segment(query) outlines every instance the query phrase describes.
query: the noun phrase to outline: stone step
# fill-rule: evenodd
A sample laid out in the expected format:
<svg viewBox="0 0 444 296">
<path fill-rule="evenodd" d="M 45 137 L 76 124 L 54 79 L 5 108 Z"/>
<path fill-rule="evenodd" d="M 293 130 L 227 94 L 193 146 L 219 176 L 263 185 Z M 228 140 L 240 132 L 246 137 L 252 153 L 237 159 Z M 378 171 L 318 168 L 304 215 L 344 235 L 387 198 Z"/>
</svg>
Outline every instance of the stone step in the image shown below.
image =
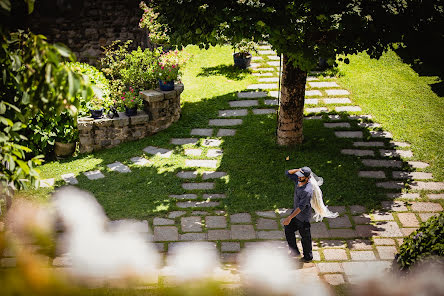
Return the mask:
<svg viewBox="0 0 444 296">
<path fill-rule="evenodd" d="M 265 83 L 261 84 L 255 84 L 249 85 L 248 84 L 247 89 L 277 89 L 278 87 L 278 85 L 276 84 L 268 84 Z"/>
<path fill-rule="evenodd" d="M 197 198 L 197 194 L 182 194 L 180 195 L 169 195 L 170 198 L 178 199 L 182 200 L 189 199 L 195 199 Z"/>
<path fill-rule="evenodd" d="M 341 152 L 341 154 L 349 155 L 360 156 L 375 156 L 375 154 L 373 150 L 369 150 L 353 149 L 342 149 Z"/>
<path fill-rule="evenodd" d="M 143 151 L 148 154 L 157 155 L 161 157 L 167 158 L 171 157 L 173 151 L 162 148 L 151 146 L 149 146 L 143 149 Z"/>
<path fill-rule="evenodd" d="M 328 96 L 336 96 L 347 95 L 351 94 L 346 90 L 338 89 L 328 89 L 324 91 L 326 92 Z"/>
<path fill-rule="evenodd" d="M 256 68 L 260 67 L 260 63 L 250 63 L 250 64 L 249 68 L 254 69 L 258 69 Z"/>
<path fill-rule="evenodd" d="M 219 206 L 220 202 L 212 201 L 188 201 L 186 202 L 178 202 L 176 203 L 177 207 L 182 208 L 205 208 Z"/>
<path fill-rule="evenodd" d="M 391 146 L 404 147 L 409 147 L 412 146 L 408 143 L 403 142 L 399 142 L 393 141 L 394 142 L 390 142 Z"/>
<path fill-rule="evenodd" d="M 253 109 L 252 111 L 254 115 L 272 114 L 275 114 L 276 112 L 276 110 L 274 109 Z"/>
<path fill-rule="evenodd" d="M 231 126 L 240 125 L 243 123 L 242 119 L 213 119 L 209 120 L 209 125 L 212 126 Z"/>
<path fill-rule="evenodd" d="M 313 113 L 328 112 L 328 108 L 324 107 L 318 107 L 314 108 L 305 108 L 305 111 L 308 113 Z"/>
<path fill-rule="evenodd" d="M 70 173 L 66 174 L 62 174 L 61 177 L 67 184 L 74 185 L 78 184 L 78 181 L 73 173 Z"/>
<path fill-rule="evenodd" d="M 405 188 L 405 186 L 403 182 L 395 181 L 385 181 L 387 182 L 382 182 L 376 183 L 376 186 L 381 188 L 390 189 L 401 189 Z"/>
<path fill-rule="evenodd" d="M 152 162 L 145 158 L 141 157 L 132 157 L 130 160 L 136 165 L 141 166 L 145 166 L 151 164 Z"/>
<path fill-rule="evenodd" d="M 153 225 L 155 226 L 170 225 L 174 225 L 175 223 L 175 221 L 171 219 L 170 219 L 155 217 L 153 220 Z"/>
<path fill-rule="evenodd" d="M 351 100 L 348 98 L 325 98 L 323 100 L 325 104 L 351 104 Z"/>
<path fill-rule="evenodd" d="M 306 90 L 305 92 L 305 96 L 322 96 L 322 93 L 318 90 Z"/>
<path fill-rule="evenodd" d="M 268 99 L 264 100 L 264 103 L 265 105 L 276 106 L 278 105 L 278 100 L 276 99 Z"/>
<path fill-rule="evenodd" d="M 418 199 L 420 198 L 420 194 L 418 193 L 387 193 L 387 197 L 391 199 L 403 198 L 404 199 Z"/>
<path fill-rule="evenodd" d="M 411 172 L 397 171 L 393 171 L 392 174 L 394 179 L 411 179 L 420 180 L 433 179 L 433 177 L 431 173 L 419 172 Z"/>
<path fill-rule="evenodd" d="M 114 171 L 122 173 L 129 173 L 132 171 L 127 166 L 119 162 L 114 162 L 116 163 L 108 164 L 107 167 L 112 171 Z"/>
<path fill-rule="evenodd" d="M 351 120 L 369 120 L 373 117 L 370 115 L 350 115 L 347 117 Z"/>
<path fill-rule="evenodd" d="M 367 178 L 384 179 L 386 178 L 385 172 L 383 171 L 360 171 L 358 174 L 359 177 Z"/>
<path fill-rule="evenodd" d="M 375 123 L 362 122 L 358 123 L 358 126 L 365 128 L 377 128 L 381 127 L 381 124 Z"/>
<path fill-rule="evenodd" d="M 259 49 L 258 54 L 263 55 L 273 55 L 277 53 L 272 50 L 260 50 Z"/>
<path fill-rule="evenodd" d="M 268 96 L 267 92 L 259 91 L 254 92 L 254 91 L 252 92 L 241 92 L 237 93 L 237 97 L 240 98 L 257 98 L 266 97 Z"/>
<path fill-rule="evenodd" d="M 271 50 L 271 46 L 269 45 L 261 45 L 257 47 L 260 49 L 263 50 Z"/>
<path fill-rule="evenodd" d="M 251 75 L 260 77 L 269 76 L 273 76 L 273 73 L 268 72 L 266 73 L 254 73 Z"/>
<path fill-rule="evenodd" d="M 434 190 L 438 191 L 439 190 L 444 190 L 444 182 L 427 182 L 415 181 L 417 182 L 413 182 L 410 184 L 410 188 L 414 190 Z"/>
<path fill-rule="evenodd" d="M 280 57 L 278 56 L 272 55 L 267 56 L 268 59 L 273 60 L 280 60 Z"/>
<path fill-rule="evenodd" d="M 324 127 L 329 128 L 349 128 L 351 127 L 349 123 L 347 122 L 337 122 L 333 123 L 324 123 Z"/>
<path fill-rule="evenodd" d="M 384 146 L 384 142 L 355 142 L 354 141 L 353 146 L 358 147 L 382 147 Z"/>
<path fill-rule="evenodd" d="M 328 118 L 331 120 L 341 120 L 341 116 L 339 115 L 335 115 L 331 114 L 333 115 L 328 115 Z"/>
<path fill-rule="evenodd" d="M 259 56 L 253 56 L 251 60 L 252 60 L 252 61 L 263 60 L 263 58 Z"/>
<path fill-rule="evenodd" d="M 214 157 L 218 157 L 223 155 L 223 150 L 221 149 L 209 149 L 206 156 L 210 158 Z"/>
<path fill-rule="evenodd" d="M 319 100 L 317 99 L 305 99 L 305 104 L 312 105 L 317 105 L 319 102 Z"/>
<path fill-rule="evenodd" d="M 413 155 L 412 151 L 408 150 L 395 150 L 379 149 L 379 152 L 382 157 L 395 157 L 412 158 L 413 156 Z"/>
<path fill-rule="evenodd" d="M 230 101 L 229 103 L 230 107 L 247 107 L 258 106 L 258 101 L 256 100 L 243 100 L 239 101 Z"/>
<path fill-rule="evenodd" d="M 311 116 L 307 117 L 304 117 L 304 120 L 321 120 L 322 118 L 322 116 Z"/>
<path fill-rule="evenodd" d="M 370 131 L 370 133 L 371 137 L 376 138 L 387 138 L 391 139 L 393 137 L 392 134 L 386 131 Z"/>
<path fill-rule="evenodd" d="M 418 161 L 407 161 L 407 162 L 410 166 L 414 168 L 418 168 L 422 169 L 428 167 L 429 165 L 429 164 L 424 162 Z"/>
<path fill-rule="evenodd" d="M 49 178 L 47 179 L 40 179 L 38 183 L 38 187 L 41 188 L 49 188 L 54 186 L 55 182 L 55 178 Z"/>
<path fill-rule="evenodd" d="M 203 180 L 212 179 L 221 178 L 228 175 L 227 174 L 226 172 L 208 171 L 206 171 L 202 173 L 202 178 Z"/>
<path fill-rule="evenodd" d="M 210 199 L 222 199 L 226 198 L 226 195 L 224 194 L 217 194 L 214 193 L 210 194 L 203 194 L 202 198 L 206 200 L 208 199 L 212 200 Z"/>
<path fill-rule="evenodd" d="M 200 156 L 202 153 L 202 149 L 185 149 L 184 152 L 185 155 L 188 156 Z"/>
<path fill-rule="evenodd" d="M 90 180 L 95 180 L 100 179 L 105 177 L 99 170 L 95 170 L 93 171 L 89 171 L 82 173 Z"/>
<path fill-rule="evenodd" d="M 198 144 L 196 143 L 200 140 L 196 138 L 172 138 L 170 142 L 172 144 L 177 145 Z"/>
<path fill-rule="evenodd" d="M 280 62 L 278 61 L 270 61 L 266 63 L 269 65 L 275 67 L 279 67 L 280 66 Z"/>
<path fill-rule="evenodd" d="M 197 177 L 198 173 L 197 171 L 181 171 L 176 174 L 177 177 L 183 179 L 193 179 Z"/>
<path fill-rule="evenodd" d="M 194 160 L 186 159 L 185 162 L 185 166 L 190 167 L 201 167 L 212 168 L 216 168 L 217 166 L 217 160 Z"/>
<path fill-rule="evenodd" d="M 373 167 L 386 167 L 401 168 L 402 166 L 402 161 L 396 160 L 389 160 L 371 159 L 362 159 L 362 163 L 366 166 Z"/>
<path fill-rule="evenodd" d="M 270 78 L 259 78 L 258 81 L 261 82 L 279 82 L 279 78 L 277 77 L 272 77 Z"/>
<path fill-rule="evenodd" d="M 209 190 L 214 189 L 215 184 L 211 182 L 203 182 L 201 183 L 184 183 L 182 184 L 182 188 L 186 190 Z"/>
<path fill-rule="evenodd" d="M 212 136 L 213 132 L 213 129 L 205 128 L 195 128 L 197 129 L 192 129 L 190 133 L 191 135 L 200 136 Z"/>
<path fill-rule="evenodd" d="M 327 82 L 323 81 L 325 82 L 308 82 L 309 86 L 313 88 L 321 88 L 336 87 L 340 87 L 337 83 L 333 81 Z"/>
<path fill-rule="evenodd" d="M 341 138 L 363 138 L 363 134 L 362 131 L 336 131 L 335 134 L 336 137 Z"/>
<path fill-rule="evenodd" d="M 245 116 L 248 114 L 248 110 L 246 109 L 236 109 L 232 110 L 219 110 L 219 117 L 230 117 Z"/>
<path fill-rule="evenodd" d="M 340 112 L 359 112 L 363 110 L 358 106 L 337 106 L 339 107 L 335 107 L 335 111 Z"/>
<path fill-rule="evenodd" d="M 277 69 L 273 68 L 267 67 L 269 68 L 256 68 L 253 70 L 258 71 L 274 71 Z"/>
<path fill-rule="evenodd" d="M 204 139 L 202 143 L 202 146 L 209 147 L 216 147 L 221 145 L 222 141 L 218 139 Z"/>
<path fill-rule="evenodd" d="M 234 136 L 235 136 L 236 132 L 236 130 L 234 129 L 219 129 L 217 133 L 217 137 Z"/>
</svg>

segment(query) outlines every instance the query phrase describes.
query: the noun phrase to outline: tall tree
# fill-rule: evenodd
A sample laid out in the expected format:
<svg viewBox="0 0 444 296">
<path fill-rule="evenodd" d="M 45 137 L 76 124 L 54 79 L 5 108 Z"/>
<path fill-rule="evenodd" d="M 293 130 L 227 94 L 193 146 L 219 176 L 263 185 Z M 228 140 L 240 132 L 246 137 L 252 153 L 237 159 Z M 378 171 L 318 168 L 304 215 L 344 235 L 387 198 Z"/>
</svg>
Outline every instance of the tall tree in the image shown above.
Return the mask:
<svg viewBox="0 0 444 296">
<path fill-rule="evenodd" d="M 306 78 L 307 72 L 315 68 L 320 57 L 326 58 L 330 65 L 334 64 L 336 55 L 356 53 L 365 50 L 373 57 L 379 57 L 393 42 L 401 40 L 401 26 L 396 25 L 400 13 L 409 0 L 308 0 L 294 1 L 272 0 L 241 0 L 221 1 L 199 0 L 178 0 L 173 3 L 169 0 L 153 0 L 149 3 L 159 15 L 158 21 L 168 24 L 171 43 L 180 46 L 195 44 L 204 47 L 224 42 L 223 36 L 235 42 L 245 38 L 267 41 L 278 54 L 283 54 L 283 66 L 281 90 L 281 103 L 278 123 L 277 142 L 281 145 L 289 145 L 300 144 L 303 140 L 302 126 Z"/>
</svg>

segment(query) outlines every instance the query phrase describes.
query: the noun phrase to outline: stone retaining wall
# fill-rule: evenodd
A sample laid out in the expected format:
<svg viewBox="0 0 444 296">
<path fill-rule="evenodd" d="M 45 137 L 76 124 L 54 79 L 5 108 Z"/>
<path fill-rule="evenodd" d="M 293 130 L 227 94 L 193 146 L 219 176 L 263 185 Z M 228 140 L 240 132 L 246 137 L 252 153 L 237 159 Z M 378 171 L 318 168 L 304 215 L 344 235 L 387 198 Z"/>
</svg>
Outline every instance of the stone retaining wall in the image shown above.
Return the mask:
<svg viewBox="0 0 444 296">
<path fill-rule="evenodd" d="M 149 90 L 141 92 L 144 104 L 144 110 L 138 110 L 137 116 L 128 117 L 123 112 L 119 112 L 119 116 L 112 119 L 105 117 L 101 119 L 93 119 L 89 117 L 78 118 L 78 126 L 80 142 L 80 153 L 96 151 L 101 149 L 114 147 L 124 142 L 138 140 L 156 133 L 169 127 L 172 123 L 177 121 L 180 117 L 181 112 L 180 101 L 180 96 L 184 88 L 183 84 L 176 84 L 175 89 L 171 91 Z"/>
</svg>

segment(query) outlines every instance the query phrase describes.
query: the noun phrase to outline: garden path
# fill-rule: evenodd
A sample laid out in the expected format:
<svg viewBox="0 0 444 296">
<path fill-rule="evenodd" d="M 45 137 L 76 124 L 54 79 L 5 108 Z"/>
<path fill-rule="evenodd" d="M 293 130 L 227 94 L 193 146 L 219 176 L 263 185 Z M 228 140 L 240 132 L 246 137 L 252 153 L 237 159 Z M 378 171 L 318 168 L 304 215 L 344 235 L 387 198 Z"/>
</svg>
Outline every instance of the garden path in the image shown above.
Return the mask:
<svg viewBox="0 0 444 296">
<path fill-rule="evenodd" d="M 399 190 L 408 186 L 410 193 L 387 193 L 387 201 L 382 202 L 382 211 L 368 213 L 365 207 L 358 205 L 328 207 L 333 211 L 339 212 L 339 217 L 312 224 L 314 263 L 302 264 L 302 271 L 319 274 L 326 282 L 334 285 L 354 281 L 363 269 L 373 267 L 380 270 L 389 268 L 403 239 L 418 228 L 420 223 L 444 210 L 437 201 L 444 198 L 444 186 L 444 182 L 433 182 L 433 174 L 422 172 L 428 163 L 408 160 L 414 156 L 407 143 L 393 141 L 390 133 L 381 129 L 381 125 L 372 121 L 371 115 L 364 114 L 359 106 L 354 105 L 348 90 L 342 89 L 332 77 L 318 77 L 315 71 L 307 79 L 306 102 L 306 120 L 320 120 L 326 128 L 334 129 L 336 137 L 353 139 L 350 149 L 343 149 L 340 153 L 359 157 L 366 168 L 355 177 L 379 179 L 375 186 Z M 147 241 L 152 239 L 159 251 L 167 253 L 176 245 L 189 241 L 206 241 L 218 249 L 222 260 L 230 271 L 230 264 L 235 264 L 242 249 L 265 241 L 270 242 L 272 248 L 287 248 L 282 226 L 282 219 L 291 213 L 289 209 L 284 209 L 247 213 L 227 213 L 216 208 L 226 196 L 224 192 L 208 194 L 204 191 L 215 187 L 214 179 L 228 176 L 225 172 L 217 171 L 218 158 L 224 154 L 220 147 L 224 138 L 236 136 L 236 127 L 243 124 L 243 117 L 249 114 L 260 116 L 276 113 L 278 104 L 279 59 L 268 46 L 263 46 L 251 66 L 259 83 L 247 87 L 249 91 L 238 93 L 236 101 L 231 101 L 225 110 L 220 110 L 218 118 L 209 120 L 208 125 L 194 128 L 190 134 L 190 138 L 171 138 L 171 144 L 181 145 L 201 143 L 203 148 L 184 148 L 185 155 L 194 157 L 185 161 L 187 169 L 176 174 L 183 181 L 182 188 L 190 193 L 169 196 L 174 199 L 179 210 L 169 212 L 165 217 L 157 217 L 149 221 L 142 221 L 146 226 Z M 174 151 L 158 147 L 148 146 L 143 150 L 146 154 L 170 158 Z M 107 165 L 110 169 L 123 173 L 131 173 L 131 169 L 119 162 Z M 52 261 L 53 266 L 69 268 L 69 260 L 61 256 Z M 224 281 L 238 283 L 239 277 L 235 270 L 224 274 Z M 106 177 L 99 171 L 84 172 L 88 179 L 94 180 Z M 130 159 L 135 165 L 148 166 L 150 161 L 141 157 L 135 157 Z M 78 184 L 74 174 L 66 174 L 61 177 L 69 184 Z M 41 180 L 41 186 L 54 186 L 54 179 Z M 12 258 L 3 258 L 1 263 L 4 267 L 13 262 Z M 402 170 L 404 160 L 409 164 L 410 170 Z M 413 181 L 408 185 L 404 185 L 406 178 Z M 196 158 L 206 153 L 206 159 Z M 209 170 L 200 173 L 195 169 Z M 149 225 L 153 231 L 151 235 L 148 231 Z M 368 131 L 370 140 L 365 136 Z"/>
</svg>

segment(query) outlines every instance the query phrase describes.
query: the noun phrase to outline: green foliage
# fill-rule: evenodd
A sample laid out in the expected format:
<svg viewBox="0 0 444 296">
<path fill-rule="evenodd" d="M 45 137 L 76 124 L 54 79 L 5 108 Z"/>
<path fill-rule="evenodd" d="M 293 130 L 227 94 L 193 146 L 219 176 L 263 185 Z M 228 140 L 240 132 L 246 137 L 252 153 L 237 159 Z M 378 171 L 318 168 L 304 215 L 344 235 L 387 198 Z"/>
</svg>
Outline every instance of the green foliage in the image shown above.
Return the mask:
<svg viewBox="0 0 444 296">
<path fill-rule="evenodd" d="M 239 42 L 234 44 L 233 47 L 236 53 L 238 53 L 242 56 L 245 57 L 254 52 L 257 53 L 257 48 L 256 50 L 257 44 L 253 41 L 245 39 L 244 39 Z"/>
<path fill-rule="evenodd" d="M 155 44 L 160 45 L 164 45 L 169 44 L 170 39 L 168 35 L 168 26 L 159 22 L 157 19 L 159 14 L 154 12 L 153 8 L 148 7 L 145 2 L 141 1 L 139 7 L 144 11 L 141 19 L 139 23 L 139 28 L 147 28 L 149 33 L 148 34 L 149 39 Z"/>
<path fill-rule="evenodd" d="M 154 76 L 158 79 L 165 81 L 176 81 L 181 74 L 181 68 L 187 63 L 191 56 L 183 50 L 180 51 L 176 50 L 165 53 L 160 56 L 159 61 L 155 66 L 154 72 Z"/>
<path fill-rule="evenodd" d="M 423 223 L 419 229 L 412 233 L 406 238 L 405 238 L 403 243 L 400 247 L 399 253 L 397 257 L 397 261 L 402 270 L 407 270 L 415 265 L 431 256 L 438 256 L 444 258 L 444 214 L 442 211 L 439 216 L 434 216 L 430 218 L 424 223 Z"/>
<path fill-rule="evenodd" d="M 1 36 L 2 46 L 0 50 L 0 62 L 2 70 L 2 78 L 0 82 L 0 160 L 1 164 L 0 179 L 5 187 L 10 186 L 21 188 L 36 181 L 37 171 L 33 168 L 41 162 L 41 157 L 31 157 L 27 154 L 31 152 L 27 144 L 29 140 L 26 136 L 26 126 L 31 119 L 40 114 L 46 118 L 54 118 L 64 111 L 72 115 L 76 114 L 79 103 L 79 97 L 87 98 L 92 95 L 92 90 L 84 80 L 82 76 L 72 71 L 64 62 L 75 60 L 71 51 L 62 44 L 51 44 L 47 43 L 44 36 L 21 31 L 10 34 L 4 32 Z"/>
<path fill-rule="evenodd" d="M 140 109 L 142 109 L 143 105 L 143 101 L 140 97 L 139 91 L 130 86 L 129 88 L 125 89 L 120 98 L 121 99 L 117 101 L 117 106 L 118 106 L 120 110 L 124 110 L 125 106 L 128 108 L 132 108 L 136 107 Z"/>
</svg>

